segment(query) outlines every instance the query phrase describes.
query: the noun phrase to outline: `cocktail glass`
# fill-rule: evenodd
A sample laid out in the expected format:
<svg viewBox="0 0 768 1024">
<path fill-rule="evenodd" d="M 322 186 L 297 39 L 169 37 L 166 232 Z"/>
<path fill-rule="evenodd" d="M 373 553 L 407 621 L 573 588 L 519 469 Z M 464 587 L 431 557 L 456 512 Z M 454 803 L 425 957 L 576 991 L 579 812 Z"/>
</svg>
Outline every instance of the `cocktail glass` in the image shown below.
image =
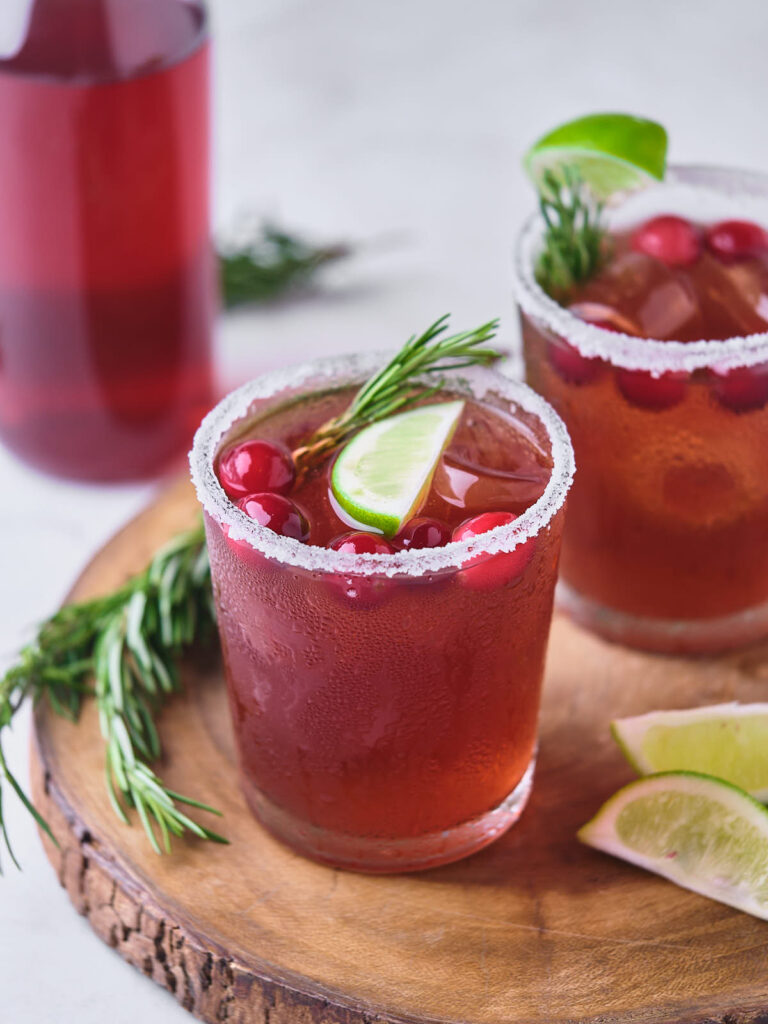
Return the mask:
<svg viewBox="0 0 768 1024">
<path fill-rule="evenodd" d="M 244 792 L 252 811 L 271 832 L 303 854 L 334 865 L 370 872 L 392 872 L 431 867 L 466 856 L 497 838 L 517 820 L 529 795 L 534 767 L 539 701 L 565 503 L 573 471 L 572 450 L 563 424 L 541 397 L 493 372 L 474 368 L 448 377 L 447 391 L 511 413 L 550 455 L 552 472 L 541 498 L 514 522 L 470 540 L 389 555 L 351 554 L 303 544 L 259 526 L 228 500 L 215 475 L 215 457 L 244 426 L 293 407 L 300 422 L 302 398 L 359 385 L 382 363 L 369 357 L 329 360 L 262 377 L 226 397 L 202 422 L 191 457 L 192 474 L 204 512 L 227 682 Z"/>
<path fill-rule="evenodd" d="M 558 598 L 577 622 L 613 640 L 650 650 L 705 654 L 756 641 L 768 635 L 768 334 L 684 343 L 640 338 L 585 323 L 545 294 L 535 281 L 533 267 L 541 236 L 541 219 L 535 215 L 524 227 L 516 250 L 515 283 L 521 317 L 527 380 L 561 414 L 571 434 L 579 470 L 569 502 Z M 741 217 L 768 225 L 768 176 L 703 166 L 670 168 L 668 180 L 629 197 L 610 214 L 616 230 L 661 213 L 674 213 L 702 223 Z M 744 294 L 735 269 L 724 268 L 722 281 L 711 286 L 733 289 L 734 301 L 750 301 L 768 313 L 768 296 Z M 671 286 L 666 303 L 679 299 L 681 289 Z"/>
</svg>

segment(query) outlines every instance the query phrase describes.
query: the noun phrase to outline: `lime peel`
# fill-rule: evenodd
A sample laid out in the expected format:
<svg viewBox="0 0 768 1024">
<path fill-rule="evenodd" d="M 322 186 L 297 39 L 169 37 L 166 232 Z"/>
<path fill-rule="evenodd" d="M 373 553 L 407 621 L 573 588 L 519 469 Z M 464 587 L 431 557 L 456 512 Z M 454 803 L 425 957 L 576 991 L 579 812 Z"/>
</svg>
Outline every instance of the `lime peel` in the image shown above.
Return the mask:
<svg viewBox="0 0 768 1024">
<path fill-rule="evenodd" d="M 685 770 L 699 772 L 718 777 L 743 789 L 759 800 L 768 801 L 768 703 L 741 704 L 734 702 L 684 710 L 659 711 L 616 720 L 611 725 L 612 734 L 626 758 L 639 774 L 645 775 L 672 770 Z"/>
<path fill-rule="evenodd" d="M 524 158 L 525 169 L 538 190 L 542 190 L 545 175 L 548 171 L 562 180 L 562 167 L 567 166 L 576 170 L 597 198 L 605 199 L 616 193 L 641 187 L 650 181 L 663 179 L 666 166 L 667 134 L 663 126 L 653 121 L 621 113 L 604 113 L 587 115 L 561 125 L 540 138 L 529 150 Z"/>
<path fill-rule="evenodd" d="M 585 844 L 658 874 L 683 887 L 768 921 L 768 810 L 742 790 L 720 779 L 694 772 L 665 772 L 643 778 L 626 786 L 607 801 L 591 821 L 578 832 L 578 838 Z"/>
<path fill-rule="evenodd" d="M 452 401 L 427 405 L 389 417 L 366 427 L 344 447 L 335 461 L 331 476 L 332 491 L 341 508 L 358 523 L 392 537 L 423 503 L 441 456 L 451 439 L 465 406 L 464 401 Z"/>
</svg>

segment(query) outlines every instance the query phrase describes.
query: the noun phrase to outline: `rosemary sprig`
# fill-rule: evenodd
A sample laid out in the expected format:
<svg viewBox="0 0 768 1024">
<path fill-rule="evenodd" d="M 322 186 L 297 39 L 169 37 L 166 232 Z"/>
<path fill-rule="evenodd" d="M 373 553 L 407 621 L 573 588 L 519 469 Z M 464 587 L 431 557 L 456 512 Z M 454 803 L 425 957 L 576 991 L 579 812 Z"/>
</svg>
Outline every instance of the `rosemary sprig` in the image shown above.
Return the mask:
<svg viewBox="0 0 768 1024">
<path fill-rule="evenodd" d="M 240 304 L 263 302 L 275 299 L 291 289 L 306 285 L 321 267 L 347 257 L 351 251 L 347 245 L 335 244 L 316 246 L 270 224 L 264 224 L 254 238 L 241 245 L 220 247 L 218 255 L 222 297 L 225 308 L 231 308 Z"/>
<path fill-rule="evenodd" d="M 177 536 L 155 556 L 147 569 L 108 596 L 65 606 L 41 625 L 34 640 L 21 653 L 18 660 L 0 680 L 0 737 L 24 699 L 47 700 L 55 713 L 77 720 L 85 695 L 92 693 L 97 703 L 101 730 L 106 746 L 106 783 L 113 807 L 123 821 L 128 822 L 126 808 L 135 807 L 155 851 L 162 852 L 156 828 L 165 850 L 170 849 L 170 834 L 181 836 L 186 830 L 203 839 L 225 842 L 220 836 L 191 819 L 179 807 L 185 804 L 218 814 L 213 809 L 167 788 L 147 764 L 162 753 L 153 715 L 162 700 L 178 688 L 176 661 L 183 651 L 211 630 L 214 620 L 209 566 L 202 525 Z M 0 831 L 14 863 L 2 812 L 2 782 L 6 780 L 38 823 L 52 838 L 50 829 L 10 771 L 0 747 Z"/>
<path fill-rule="evenodd" d="M 545 223 L 544 243 L 535 268 L 536 279 L 543 289 L 554 298 L 562 300 L 578 284 L 590 278 L 599 267 L 604 257 L 605 228 L 602 220 L 603 204 L 595 200 L 588 188 L 574 169 L 566 166 L 561 169 L 561 177 L 549 170 L 544 173 L 539 195 L 540 210 Z"/>
<path fill-rule="evenodd" d="M 416 378 L 422 375 L 462 368 L 475 364 L 488 364 L 500 357 L 494 349 L 481 347 L 495 336 L 499 321 L 494 319 L 473 330 L 442 337 L 448 327 L 449 313 L 437 320 L 420 335 L 412 336 L 386 366 L 372 376 L 357 393 L 351 404 L 341 415 L 326 422 L 300 447 L 293 452 L 297 475 L 302 475 L 316 461 L 326 456 L 362 427 L 391 415 L 425 396 L 425 390 L 417 386 Z M 426 394 L 438 391 L 443 381 L 439 377 Z"/>
</svg>

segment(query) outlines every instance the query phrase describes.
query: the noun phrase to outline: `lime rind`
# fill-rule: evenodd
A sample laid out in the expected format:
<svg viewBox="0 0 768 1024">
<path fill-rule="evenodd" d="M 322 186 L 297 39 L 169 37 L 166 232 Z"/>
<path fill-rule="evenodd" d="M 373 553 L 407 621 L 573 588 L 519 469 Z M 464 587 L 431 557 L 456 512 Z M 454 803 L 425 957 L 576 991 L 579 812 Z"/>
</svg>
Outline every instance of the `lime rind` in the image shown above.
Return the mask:
<svg viewBox="0 0 768 1024">
<path fill-rule="evenodd" d="M 560 126 L 541 137 L 530 149 L 524 159 L 525 169 L 540 192 L 545 172 L 549 171 L 562 179 L 562 168 L 566 165 L 576 169 L 598 198 L 605 199 L 618 192 L 625 192 L 642 186 L 653 180 L 663 180 L 666 168 L 667 134 L 663 126 L 651 120 L 621 113 L 589 114 Z"/>
<path fill-rule="evenodd" d="M 389 417 L 365 428 L 342 449 L 333 466 L 331 481 L 334 497 L 344 511 L 362 526 L 392 537 L 423 503 L 442 453 L 451 440 L 465 405 L 462 400 L 428 405 Z"/>
<path fill-rule="evenodd" d="M 651 775 L 627 785 L 607 801 L 590 822 L 579 830 L 578 838 L 587 845 L 657 874 L 685 888 L 768 921 L 768 810 L 747 793 L 730 783 L 702 773 L 677 771 Z"/>
<path fill-rule="evenodd" d="M 741 704 L 732 702 L 693 709 L 655 712 L 617 720 L 611 723 L 612 735 L 628 761 L 639 774 L 646 775 L 672 770 L 690 770 L 718 777 L 743 789 L 759 800 L 768 801 L 768 703 Z"/>
</svg>

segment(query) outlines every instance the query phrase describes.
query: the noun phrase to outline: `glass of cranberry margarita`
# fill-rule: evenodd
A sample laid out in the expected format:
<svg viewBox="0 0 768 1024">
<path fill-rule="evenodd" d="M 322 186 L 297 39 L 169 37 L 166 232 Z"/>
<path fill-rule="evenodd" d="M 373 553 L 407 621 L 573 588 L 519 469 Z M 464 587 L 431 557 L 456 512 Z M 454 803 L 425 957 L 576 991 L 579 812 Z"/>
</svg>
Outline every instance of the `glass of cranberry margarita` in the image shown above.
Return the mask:
<svg viewBox="0 0 768 1024">
<path fill-rule="evenodd" d="M 563 543 L 562 578 L 558 597 L 577 621 L 611 639 L 646 649 L 685 653 L 709 653 L 756 641 L 768 635 L 768 233 L 768 176 L 722 169 L 671 167 L 667 180 L 628 197 L 610 212 L 609 254 L 598 274 L 557 303 L 535 281 L 534 266 L 542 235 L 538 216 L 527 222 L 518 244 L 515 273 L 528 382 L 558 410 L 571 433 L 579 470 L 571 498 Z"/>
<path fill-rule="evenodd" d="M 343 410 L 378 361 L 364 357 L 322 361 L 257 379 L 224 399 L 201 424 L 191 457 L 192 475 L 204 510 L 227 682 L 244 791 L 251 809 L 270 831 L 301 853 L 333 865 L 374 873 L 426 868 L 461 858 L 490 843 L 518 819 L 530 791 L 535 756 L 539 699 L 552 606 L 565 501 L 573 471 L 572 450 L 563 424 L 539 395 L 491 371 L 474 368 L 448 374 L 444 390 L 425 401 L 464 400 L 462 419 L 441 458 L 418 516 L 392 539 L 352 530 L 328 488 L 333 455 L 298 482 L 283 484 L 280 467 L 271 475 L 282 494 L 237 499 L 237 490 L 225 491 L 233 452 L 249 438 L 286 453 L 300 445 L 318 426 Z"/>
</svg>

